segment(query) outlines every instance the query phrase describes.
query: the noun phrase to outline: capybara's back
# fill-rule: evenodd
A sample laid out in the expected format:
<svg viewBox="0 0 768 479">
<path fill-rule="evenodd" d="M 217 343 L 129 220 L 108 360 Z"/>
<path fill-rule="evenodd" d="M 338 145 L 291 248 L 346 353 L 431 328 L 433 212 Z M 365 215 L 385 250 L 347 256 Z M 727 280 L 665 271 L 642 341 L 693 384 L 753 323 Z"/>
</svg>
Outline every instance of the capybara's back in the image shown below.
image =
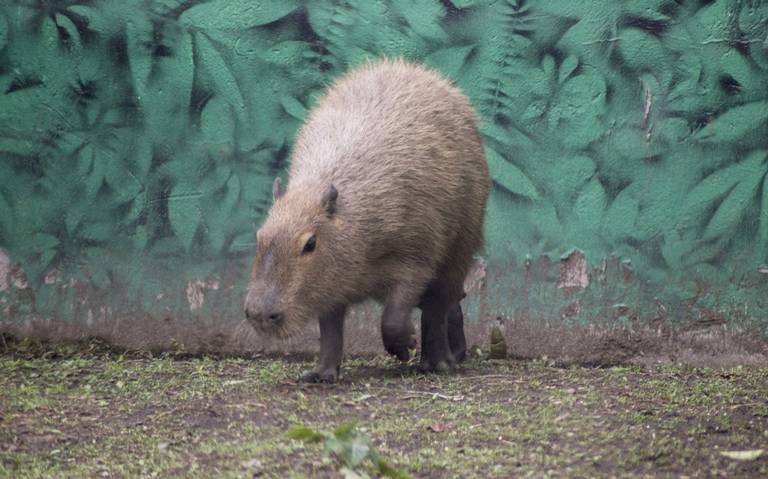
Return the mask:
<svg viewBox="0 0 768 479">
<path fill-rule="evenodd" d="M 321 364 L 304 378 L 310 380 L 334 380 L 341 356 L 325 360 L 323 325 L 341 321 L 346 306 L 372 297 L 384 303 L 381 329 L 386 350 L 405 359 L 412 344 L 411 309 L 422 308 L 422 368 L 430 370 L 449 370 L 457 356 L 463 356 L 463 334 L 459 302 L 463 296 L 463 281 L 475 253 L 481 248 L 484 213 L 490 182 L 474 112 L 464 94 L 431 70 L 399 60 L 382 60 L 362 66 L 334 83 L 310 113 L 294 147 L 287 191 L 283 193 L 278 179 L 274 188 L 275 202 L 258 236 L 258 251 L 245 308 L 257 329 L 287 334 L 298 329 L 311 315 L 319 315 L 321 327 Z"/>
</svg>

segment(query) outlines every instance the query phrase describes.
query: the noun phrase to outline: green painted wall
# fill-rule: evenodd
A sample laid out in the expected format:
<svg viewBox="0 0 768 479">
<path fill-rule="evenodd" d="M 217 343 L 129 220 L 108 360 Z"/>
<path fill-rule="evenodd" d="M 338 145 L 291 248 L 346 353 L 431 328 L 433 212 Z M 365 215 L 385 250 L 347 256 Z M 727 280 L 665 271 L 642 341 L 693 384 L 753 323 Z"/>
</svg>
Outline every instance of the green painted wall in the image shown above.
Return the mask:
<svg viewBox="0 0 768 479">
<path fill-rule="evenodd" d="M 756 0 L 528 0 L 261 0 L 3 0 L 0 10 L 0 314 L 3 318 L 50 317 L 79 320 L 95 315 L 194 315 L 215 320 L 239 316 L 255 230 L 269 205 L 271 179 L 286 167 L 294 134 L 324 84 L 371 55 L 401 55 L 433 65 L 455 80 L 468 94 L 480 113 L 495 187 L 488 206 L 486 289 L 469 297 L 472 314 L 507 314 L 552 320 L 587 321 L 668 318 L 678 320 L 718 317 L 734 323 L 768 328 L 768 2 Z"/>
</svg>

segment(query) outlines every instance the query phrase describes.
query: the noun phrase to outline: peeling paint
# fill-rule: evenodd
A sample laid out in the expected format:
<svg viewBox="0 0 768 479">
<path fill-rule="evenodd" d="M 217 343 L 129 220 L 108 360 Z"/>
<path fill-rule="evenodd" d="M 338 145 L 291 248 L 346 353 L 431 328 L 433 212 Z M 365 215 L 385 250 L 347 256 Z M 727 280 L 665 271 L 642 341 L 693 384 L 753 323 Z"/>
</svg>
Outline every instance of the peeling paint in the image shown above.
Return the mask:
<svg viewBox="0 0 768 479">
<path fill-rule="evenodd" d="M 187 298 L 191 311 L 201 308 L 204 302 L 204 294 L 205 282 L 198 280 L 188 282 L 186 290 Z"/>
<path fill-rule="evenodd" d="M 8 278 L 10 271 L 10 259 L 6 252 L 0 247 L 0 292 L 6 291 L 9 286 Z"/>
<path fill-rule="evenodd" d="M 621 265 L 623 274 L 624 283 L 627 284 L 632 282 L 634 278 L 634 271 L 632 267 L 631 262 L 627 261 L 623 261 Z"/>
<path fill-rule="evenodd" d="M 11 283 L 18 289 L 24 289 L 28 288 L 28 282 L 26 273 L 17 265 L 13 265 L 10 269 L 10 273 Z"/>
<path fill-rule="evenodd" d="M 473 263 L 468 273 L 464 283 L 464 289 L 465 293 L 470 293 L 482 291 L 485 287 L 485 283 L 487 275 L 487 264 L 485 260 L 478 258 Z"/>
<path fill-rule="evenodd" d="M 220 286 L 219 282 L 215 280 L 206 281 L 198 280 L 188 281 L 186 289 L 186 294 L 189 305 L 190 311 L 194 311 L 199 309 L 203 306 L 205 299 L 204 289 L 208 289 L 216 291 Z"/>
<path fill-rule="evenodd" d="M 645 139 L 646 143 L 650 143 L 651 140 L 652 126 L 650 122 L 650 115 L 652 104 L 653 95 L 650 87 L 646 88 L 645 102 L 643 108 L 643 119 L 642 126 L 645 131 Z"/>
<path fill-rule="evenodd" d="M 587 288 L 589 285 L 589 276 L 587 270 L 587 262 L 586 257 L 580 250 L 573 250 L 568 256 L 561 260 L 560 265 L 560 272 L 557 281 L 557 288 Z"/>
<path fill-rule="evenodd" d="M 560 309 L 559 316 L 563 319 L 580 315 L 582 311 L 582 302 L 579 300 L 577 300 Z"/>
<path fill-rule="evenodd" d="M 61 281 L 62 276 L 61 271 L 57 270 L 58 269 L 54 269 L 45 274 L 44 280 L 44 284 L 49 285 L 53 285 Z"/>
</svg>

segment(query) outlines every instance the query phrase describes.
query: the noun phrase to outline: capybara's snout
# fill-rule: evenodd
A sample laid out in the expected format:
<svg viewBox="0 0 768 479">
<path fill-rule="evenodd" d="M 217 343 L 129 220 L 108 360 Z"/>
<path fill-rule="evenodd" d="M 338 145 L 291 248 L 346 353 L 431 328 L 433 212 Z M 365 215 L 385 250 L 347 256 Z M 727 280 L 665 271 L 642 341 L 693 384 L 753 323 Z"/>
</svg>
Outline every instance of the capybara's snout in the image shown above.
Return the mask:
<svg viewBox="0 0 768 479">
<path fill-rule="evenodd" d="M 284 315 L 280 307 L 278 297 L 274 292 L 262 291 L 250 287 L 245 300 L 244 310 L 246 318 L 256 329 L 263 331 L 279 328 L 284 319 Z"/>
</svg>

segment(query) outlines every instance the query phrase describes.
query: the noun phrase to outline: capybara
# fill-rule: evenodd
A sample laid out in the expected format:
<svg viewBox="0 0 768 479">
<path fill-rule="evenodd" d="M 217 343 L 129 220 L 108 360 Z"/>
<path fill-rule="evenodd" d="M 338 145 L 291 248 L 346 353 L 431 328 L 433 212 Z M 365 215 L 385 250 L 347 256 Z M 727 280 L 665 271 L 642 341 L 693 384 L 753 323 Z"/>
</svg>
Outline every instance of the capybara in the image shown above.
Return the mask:
<svg viewBox="0 0 768 479">
<path fill-rule="evenodd" d="M 273 205 L 257 236 L 257 249 L 245 302 L 245 315 L 257 331 L 284 338 L 302 329 L 313 318 L 319 318 L 320 358 L 315 368 L 303 374 L 300 380 L 314 382 L 334 382 L 339 375 L 342 356 L 344 315 L 349 306 L 372 298 L 382 303 L 381 334 L 386 351 L 405 361 L 417 343 L 410 317 L 414 307 L 422 309 L 420 368 L 426 371 L 448 371 L 464 357 L 465 345 L 461 307 L 464 279 L 476 253 L 481 248 L 485 205 L 490 189 L 489 173 L 473 109 L 465 96 L 454 86 L 430 69 L 401 60 L 384 59 L 367 63 L 337 80 L 317 102 L 299 133 L 292 155 L 287 189 L 278 176 L 273 185 Z"/>
</svg>

